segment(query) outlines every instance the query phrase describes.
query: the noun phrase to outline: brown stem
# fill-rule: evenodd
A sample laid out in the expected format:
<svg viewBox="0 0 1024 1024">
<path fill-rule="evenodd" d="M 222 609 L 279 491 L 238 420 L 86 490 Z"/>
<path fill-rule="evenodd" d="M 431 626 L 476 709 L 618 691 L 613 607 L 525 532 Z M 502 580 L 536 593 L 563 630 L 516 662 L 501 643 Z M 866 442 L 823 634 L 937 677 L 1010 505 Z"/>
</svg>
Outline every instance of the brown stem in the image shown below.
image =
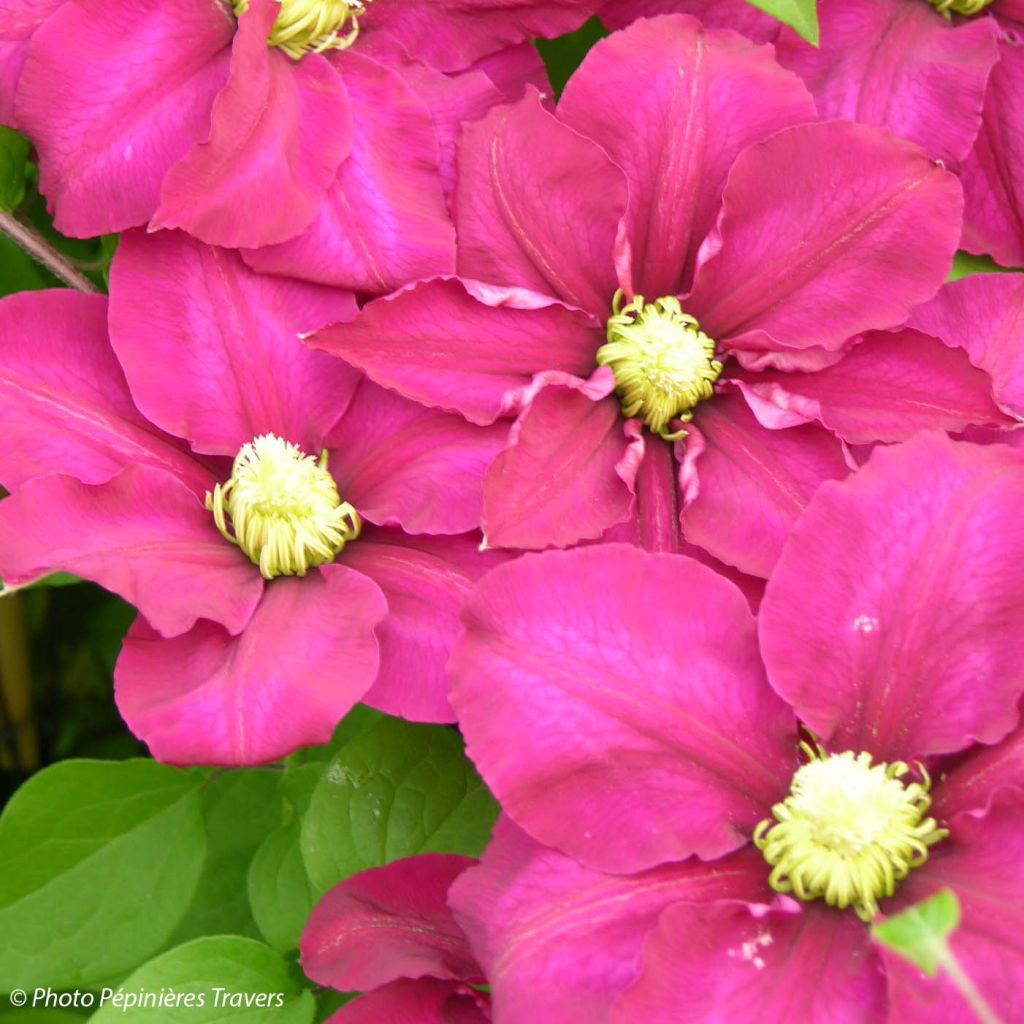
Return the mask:
<svg viewBox="0 0 1024 1024">
<path fill-rule="evenodd" d="M 28 653 L 20 595 L 9 594 L 0 603 L 0 696 L 8 729 L 9 747 L 14 770 L 29 771 L 39 766 L 39 749 L 33 721 Z"/>
<path fill-rule="evenodd" d="M 99 294 L 99 289 L 36 231 L 6 211 L 0 210 L 0 230 L 55 276 L 70 287 L 85 293 Z"/>
</svg>

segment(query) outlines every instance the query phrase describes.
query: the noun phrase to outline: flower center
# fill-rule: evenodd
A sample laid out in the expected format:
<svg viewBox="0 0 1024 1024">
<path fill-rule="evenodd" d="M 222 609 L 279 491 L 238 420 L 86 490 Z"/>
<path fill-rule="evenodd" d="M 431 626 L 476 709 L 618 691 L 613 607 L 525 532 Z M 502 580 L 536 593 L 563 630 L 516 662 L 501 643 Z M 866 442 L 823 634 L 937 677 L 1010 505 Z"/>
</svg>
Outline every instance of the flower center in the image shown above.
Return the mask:
<svg viewBox="0 0 1024 1024">
<path fill-rule="evenodd" d="M 351 504 L 341 502 L 335 482 L 328 471 L 326 449 L 317 460 L 296 446 L 272 434 L 265 434 L 244 445 L 235 458 L 230 478 L 206 494 L 206 508 L 212 512 L 219 532 L 228 540 L 240 547 L 267 580 L 283 575 L 304 576 L 309 568 L 332 561 L 348 542 L 357 539 L 363 523 Z"/>
<path fill-rule="evenodd" d="M 930 778 L 919 764 L 922 783 L 900 781 L 910 770 L 904 762 L 873 764 L 869 752 L 832 754 L 801 744 L 811 759 L 794 774 L 789 797 L 771 809 L 775 820 L 762 820 L 754 830 L 754 841 L 772 868 L 769 883 L 778 892 L 792 892 L 801 900 L 825 899 L 826 903 L 841 909 L 851 905 L 860 918 L 869 923 L 878 912 L 878 900 L 893 895 L 896 883 L 927 860 L 929 847 L 949 835 L 933 818 L 924 817 L 930 805 Z"/>
<path fill-rule="evenodd" d="M 948 19 L 954 14 L 965 16 L 971 16 L 981 12 L 986 7 L 994 0 L 927 0 L 938 12 Z"/>
<path fill-rule="evenodd" d="M 607 322 L 606 343 L 599 348 L 596 359 L 598 365 L 608 365 L 613 373 L 623 415 L 629 418 L 640 416 L 651 430 L 668 440 L 677 440 L 686 435 L 684 430 L 669 432 L 671 420 L 691 421 L 696 404 L 713 396 L 713 386 L 722 371 L 722 363 L 715 358 L 715 342 L 701 331 L 696 320 L 684 312 L 675 296 L 666 296 L 648 304 L 640 294 L 623 307 L 621 289 L 613 298 L 613 314 Z"/>
<path fill-rule="evenodd" d="M 357 17 L 366 11 L 364 5 L 360 0 L 279 0 L 280 10 L 268 40 L 269 44 L 280 48 L 290 57 L 297 60 L 309 52 L 319 53 L 331 49 L 345 49 L 356 40 L 359 30 Z M 234 11 L 237 17 L 249 8 L 249 0 L 233 0 Z M 347 25 L 349 30 L 342 34 Z"/>
</svg>

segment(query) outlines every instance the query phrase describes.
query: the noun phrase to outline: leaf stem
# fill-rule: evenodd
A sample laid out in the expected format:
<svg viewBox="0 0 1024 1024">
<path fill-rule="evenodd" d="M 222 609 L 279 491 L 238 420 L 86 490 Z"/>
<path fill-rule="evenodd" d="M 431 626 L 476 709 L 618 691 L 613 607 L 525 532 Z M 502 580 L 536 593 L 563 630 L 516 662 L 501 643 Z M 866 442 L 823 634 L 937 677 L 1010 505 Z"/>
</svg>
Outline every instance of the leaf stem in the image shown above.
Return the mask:
<svg viewBox="0 0 1024 1024">
<path fill-rule="evenodd" d="M 0 603 L 0 706 L 7 729 L 8 753 L 11 761 L 10 768 L 27 772 L 35 769 L 39 763 L 39 747 L 32 717 L 32 705 L 28 653 L 24 625 L 23 611 L 20 598 L 13 598 Z"/>
<path fill-rule="evenodd" d="M 941 948 L 936 950 L 936 957 L 941 968 L 947 972 L 954 986 L 966 1001 L 982 1024 L 1003 1024 L 1002 1020 L 989 1005 L 954 955 L 947 943 L 941 943 Z"/>
<path fill-rule="evenodd" d="M 49 243 L 33 228 L 27 225 L 8 212 L 0 210 L 0 230 L 34 259 L 67 285 L 83 293 L 98 294 L 100 290 L 71 264 L 69 260 Z"/>
</svg>

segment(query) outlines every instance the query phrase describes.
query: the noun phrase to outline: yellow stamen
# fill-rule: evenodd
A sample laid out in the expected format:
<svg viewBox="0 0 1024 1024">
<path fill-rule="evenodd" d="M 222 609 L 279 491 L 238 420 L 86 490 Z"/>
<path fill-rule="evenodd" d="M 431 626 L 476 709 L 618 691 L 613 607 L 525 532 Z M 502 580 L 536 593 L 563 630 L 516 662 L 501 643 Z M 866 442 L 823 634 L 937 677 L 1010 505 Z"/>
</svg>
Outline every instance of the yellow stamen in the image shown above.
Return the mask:
<svg viewBox="0 0 1024 1024">
<path fill-rule="evenodd" d="M 279 48 L 296 61 L 309 52 L 319 53 L 331 49 L 345 49 L 355 41 L 359 33 L 358 16 L 365 12 L 363 0 L 278 0 L 281 7 L 268 40 L 269 44 Z M 233 0 L 234 12 L 238 17 L 248 9 L 250 0 Z M 341 34 L 346 25 L 350 26 L 345 35 Z"/>
<path fill-rule="evenodd" d="M 351 504 L 341 502 L 335 482 L 327 470 L 327 453 L 324 449 L 318 461 L 293 444 L 269 433 L 243 445 L 235 459 L 230 478 L 206 494 L 206 508 L 212 512 L 218 529 L 225 538 L 240 547 L 267 580 L 283 575 L 303 577 L 310 568 L 332 561 L 348 542 L 357 539 L 361 530 L 361 519 Z"/>
<path fill-rule="evenodd" d="M 926 814 L 930 806 L 930 778 L 920 764 L 921 783 L 900 781 L 910 770 L 904 762 L 873 764 L 868 752 L 832 754 L 802 744 L 810 759 L 793 776 L 790 796 L 772 808 L 773 819 L 762 820 L 754 830 L 753 840 L 773 869 L 768 881 L 777 892 L 791 892 L 802 901 L 823 898 L 827 904 L 843 909 L 850 905 L 861 919 L 869 923 L 878 912 L 878 900 L 892 896 L 897 882 L 928 859 L 928 848 L 949 834 Z"/>
<path fill-rule="evenodd" d="M 722 363 L 715 358 L 715 342 L 701 331 L 696 320 L 684 312 L 675 296 L 666 296 L 648 304 L 640 294 L 622 308 L 622 291 L 617 291 L 613 300 L 613 314 L 607 322 L 606 343 L 598 350 L 596 362 L 611 367 L 616 383 L 616 390 L 624 417 L 641 417 L 651 430 L 668 440 L 677 440 L 686 435 L 686 430 L 669 432 L 671 420 L 691 421 L 696 405 L 713 396 L 714 386 L 722 370 Z"/>
<path fill-rule="evenodd" d="M 954 14 L 968 17 L 979 13 L 994 0 L 927 0 L 938 12 L 948 19 Z"/>
</svg>

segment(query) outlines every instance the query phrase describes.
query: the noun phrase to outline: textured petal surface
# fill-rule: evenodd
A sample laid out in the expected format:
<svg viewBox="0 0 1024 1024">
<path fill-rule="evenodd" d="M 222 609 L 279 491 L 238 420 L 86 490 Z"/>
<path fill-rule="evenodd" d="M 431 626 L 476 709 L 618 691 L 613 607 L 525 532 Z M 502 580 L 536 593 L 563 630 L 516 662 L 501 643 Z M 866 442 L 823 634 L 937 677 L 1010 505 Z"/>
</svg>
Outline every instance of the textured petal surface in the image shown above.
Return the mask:
<svg viewBox="0 0 1024 1024">
<path fill-rule="evenodd" d="M 464 276 L 549 294 L 606 319 L 616 286 L 613 252 L 617 226 L 626 206 L 626 183 L 622 173 L 597 146 L 561 123 L 543 108 L 539 95 L 531 90 L 523 100 L 511 107 L 497 109 L 482 121 L 465 127 L 460 145 L 456 215 L 459 242 L 458 271 Z"/>
<path fill-rule="evenodd" d="M 308 342 L 364 370 L 375 381 L 423 404 L 460 412 L 473 423 L 486 424 L 514 410 L 518 393 L 541 371 L 553 369 L 583 377 L 593 369 L 596 352 L 605 338 L 593 318 L 538 295 L 454 280 L 423 281 L 365 306 L 355 320 L 318 331 Z"/>
<path fill-rule="evenodd" d="M 301 579 L 282 577 L 270 583 L 245 630 L 235 637 L 213 622 L 201 621 L 190 632 L 172 639 L 161 638 L 142 618 L 130 629 L 115 670 L 115 699 L 127 724 L 158 760 L 174 763 L 256 764 L 281 758 L 301 746 L 326 743 L 337 723 L 373 682 L 378 666 L 378 647 L 373 630 L 386 614 L 386 601 L 374 583 L 359 573 L 340 565 L 325 565 Z"/>
<path fill-rule="evenodd" d="M 89 486 L 65 475 L 36 478 L 0 504 L 0 538 L 4 538 L 0 562 L 0 578 L 12 586 L 57 571 L 65 571 L 95 581 L 135 605 L 161 634 L 174 635 L 188 631 L 199 618 L 211 619 L 236 634 L 246 625 L 260 597 L 263 582 L 256 568 L 217 532 L 210 514 L 184 485 L 166 472 L 143 466 L 130 466 L 106 483 Z"/>
<path fill-rule="evenodd" d="M 778 66 L 769 47 L 758 47 L 730 32 L 707 31 L 694 19 L 676 16 L 642 21 L 598 43 L 568 83 L 558 107 L 558 118 L 598 144 L 626 174 L 630 194 L 625 226 L 632 253 L 633 290 L 651 298 L 689 289 L 697 250 L 716 220 L 727 173 L 740 152 L 746 147 L 791 124 L 815 120 L 814 104 L 801 81 Z M 631 97 L 631 115 L 624 117 L 620 98 Z"/>
<path fill-rule="evenodd" d="M 684 467 L 684 492 L 688 500 L 681 517 L 685 539 L 745 573 L 767 578 L 794 523 L 822 481 L 844 477 L 848 471 L 839 441 L 830 433 L 814 424 L 772 430 L 762 426 L 740 394 L 720 394 L 698 409 L 691 434 L 686 440 L 687 453 L 696 459 L 696 480 L 692 480 Z"/>
<path fill-rule="evenodd" d="M 432 979 L 396 981 L 348 1003 L 327 1019 L 326 1024 L 490 1024 L 490 1015 L 486 1009 L 486 997 L 464 985 Z"/>
<path fill-rule="evenodd" d="M 678 904 L 666 910 L 645 948 L 643 971 L 636 985 L 620 999 L 611 1018 L 612 1024 L 677 1024 L 681 999 L 685 1001 L 687 1022 L 702 1024 L 747 1020 L 765 1024 L 785 1024 L 797 1020 L 805 1024 L 873 1024 L 885 1018 L 885 982 L 876 952 L 869 947 L 867 928 L 851 913 L 840 914 L 820 904 L 800 906 L 787 898 L 772 906 L 723 901 L 707 904 Z"/>
<path fill-rule="evenodd" d="M 567 375 L 546 374 L 537 382 L 541 385 L 509 435 L 509 445 L 488 469 L 484 482 L 483 529 L 489 545 L 513 548 L 538 549 L 552 545 L 561 547 L 601 536 L 609 527 L 628 518 L 633 504 L 633 484 L 641 443 L 621 417 L 617 400 L 609 396 L 610 382 L 580 381 Z"/>
<path fill-rule="evenodd" d="M 248 11 L 239 18 L 232 49 L 230 78 L 212 106 L 210 137 L 196 146 L 167 174 L 152 227 L 181 228 L 208 243 L 230 247 L 252 247 L 280 242 L 297 235 L 311 223 L 351 144 L 351 117 L 347 93 L 340 77 L 321 54 L 308 54 L 297 63 L 266 42 L 280 6 L 274 0 L 251 0 Z"/>
<path fill-rule="evenodd" d="M 935 11 L 918 0 L 822 0 L 818 5 L 821 46 L 812 46 L 788 28 L 782 32 L 776 45 L 779 63 L 800 75 L 813 93 L 822 120 L 844 119 L 881 126 L 921 146 L 930 156 L 955 164 L 967 155 L 978 132 L 988 76 L 998 56 L 996 23 L 990 18 L 972 19 L 954 27 L 949 20 L 935 17 Z"/>
<path fill-rule="evenodd" d="M 921 900 L 941 889 L 950 888 L 957 894 L 961 907 L 961 923 L 950 939 L 952 953 L 1000 1021 L 1015 1021 L 1024 999 L 1024 912 L 1019 896 L 1024 886 L 1024 796 L 1019 790 L 1004 790 L 994 798 L 992 807 L 984 815 L 960 815 L 950 823 L 951 839 L 937 848 L 925 868 L 912 872 L 897 894 L 900 906 Z M 926 978 L 909 963 L 885 951 L 890 996 L 890 1020 L 895 1024 L 925 1024 L 938 1019 L 964 1021 L 977 1019 L 941 969 L 937 978 Z"/>
<path fill-rule="evenodd" d="M 16 127 L 14 105 L 17 87 L 27 52 L 27 45 L 35 31 L 57 10 L 64 4 L 65 0 L 3 0 L 0 10 L 2 21 L 0 25 L 0 124 Z"/>
<path fill-rule="evenodd" d="M 970 251 L 990 254 L 1000 263 L 1007 266 L 1024 266 L 1024 178 L 1020 170 L 1024 163 L 1024 106 L 1020 101 L 1024 88 L 1024 28 L 1006 31 L 1007 38 L 999 45 L 1000 58 L 992 73 L 985 102 L 982 123 L 974 148 L 964 163 L 962 174 L 965 199 L 963 245 Z"/>
<path fill-rule="evenodd" d="M 460 628 L 459 611 L 478 577 L 507 558 L 499 552 L 479 552 L 480 533 L 448 537 L 410 536 L 395 529 L 369 528 L 344 552 L 344 563 L 374 580 L 384 593 L 388 603 L 388 616 L 376 630 L 381 647 L 381 669 L 363 703 L 408 720 L 447 723 L 456 719 L 449 703 L 450 682 L 444 670 Z"/>
<path fill-rule="evenodd" d="M 961 812 L 985 810 L 995 790 L 1011 785 L 1024 791 L 1024 725 L 1019 725 L 1007 737 L 992 745 L 975 745 L 948 765 L 943 765 L 941 783 L 933 789 L 932 813 L 939 819 L 944 821 Z"/>
<path fill-rule="evenodd" d="M 0 436 L 0 483 L 11 491 L 30 479 L 52 473 L 69 473 L 86 483 L 104 482 L 127 465 L 140 464 L 162 468 L 178 477 L 201 497 L 214 481 L 212 475 L 191 457 L 183 443 L 160 432 L 138 412 L 107 338 L 107 300 L 66 290 L 19 293 L 0 302 Z"/>
<path fill-rule="evenodd" d="M 331 470 L 344 500 L 351 501 L 366 520 L 381 525 L 398 525 L 410 533 L 456 534 L 479 528 L 482 502 L 482 483 L 485 471 L 507 442 L 508 425 L 502 422 L 484 428 L 466 422 L 461 417 L 418 405 L 364 380 L 345 414 L 327 439 Z"/>
<path fill-rule="evenodd" d="M 899 325 L 913 306 L 931 297 L 945 279 L 956 246 L 961 200 L 958 180 L 929 159 L 923 151 L 876 128 L 842 122 L 796 126 L 748 148 L 735 162 L 723 197 L 723 216 L 701 250 L 694 291 L 685 304 L 708 334 L 733 349 L 757 350 L 820 348 L 834 350 L 863 330 Z"/>
<path fill-rule="evenodd" d="M 794 719 L 766 684 L 756 645 L 754 621 L 741 593 L 711 570 L 681 555 L 653 555 L 617 543 L 523 557 L 488 573 L 464 608 L 465 634 L 452 656 L 453 699 L 471 756 L 509 815 L 535 837 L 600 870 L 631 871 L 690 856 L 718 857 L 745 844 L 754 825 L 787 788 L 793 759 Z"/>
<path fill-rule="evenodd" d="M 477 979 L 482 975 L 466 939 L 447 906 L 447 895 L 452 882 L 476 861 L 468 857 L 440 854 L 423 854 L 359 873 L 334 886 L 316 905 L 305 927 L 300 944 L 303 972 L 315 982 L 342 991 L 366 991 L 401 978 Z"/>
<path fill-rule="evenodd" d="M 782 27 L 779 21 L 757 9 L 747 0 L 611 0 L 599 10 L 600 21 L 610 29 L 624 28 L 640 17 L 653 17 L 661 14 L 678 13 L 688 14 L 699 19 L 706 28 L 733 29 L 757 43 L 771 42 L 775 40 Z"/>
<path fill-rule="evenodd" d="M 204 0 L 171 0 L 143 6 L 133 0 L 88 0 L 66 4 L 37 31 L 29 47 L 15 105 L 18 124 L 33 140 L 40 157 L 40 187 L 54 211 L 56 228 L 63 234 L 87 238 L 147 222 L 157 206 L 161 183 L 169 168 L 209 131 L 211 105 L 227 78 L 230 43 L 235 21 L 220 5 Z"/>
<path fill-rule="evenodd" d="M 496 1020 L 543 1022 L 547 1024 L 575 1024 L 606 1021 L 611 1000 L 632 981 L 638 970 L 643 939 L 655 925 L 662 910 L 678 900 L 766 899 L 765 874 L 760 856 L 747 849 L 708 865 L 696 860 L 659 867 L 633 875 L 617 876 L 595 872 L 556 850 L 542 846 L 502 818 L 479 867 L 470 868 L 452 887 L 450 901 L 481 959 L 493 991 Z"/>
<path fill-rule="evenodd" d="M 1024 416 L 1024 278 L 1017 275 L 993 274 L 976 274 L 944 286 L 933 300 L 915 310 L 909 320 L 912 325 L 968 352 L 972 362 L 990 373 L 996 401 L 1019 418 Z"/>
<path fill-rule="evenodd" d="M 992 377 L 972 365 L 964 349 L 950 347 L 916 330 L 908 329 L 893 333 L 870 332 L 837 363 L 814 373 L 781 373 L 769 371 L 758 375 L 750 389 L 783 409 L 794 409 L 811 415 L 848 442 L 901 441 L 926 428 L 959 431 L 970 425 L 1010 425 L 992 399 Z M 990 307 L 994 316 L 1006 312 Z"/>
<path fill-rule="evenodd" d="M 909 761 L 921 755 L 959 751 L 973 739 L 994 743 L 1014 727 L 1024 678 L 1024 575 L 1008 569 L 1024 558 L 1024 525 L 1019 514 L 1024 495 L 1024 460 L 1019 452 L 1003 445 L 979 446 L 953 442 L 929 433 L 894 449 L 877 448 L 866 465 L 846 482 L 822 487 L 799 522 L 768 586 L 760 617 L 761 646 L 773 685 L 830 750 L 868 750 L 879 759 Z"/>
<path fill-rule="evenodd" d="M 245 258 L 255 269 L 378 294 L 414 279 L 455 271 L 455 231 L 448 215 L 440 176 L 438 143 L 428 110 L 395 73 L 355 53 L 345 53 L 340 69 L 354 111 L 351 149 L 309 229 L 291 241 L 246 252 Z"/>
<path fill-rule="evenodd" d="M 210 247 L 180 232 L 131 233 L 121 238 L 111 271 L 110 327 L 112 343 L 128 377 L 135 401 L 151 420 L 171 432 L 189 439 L 197 451 L 234 456 L 243 443 L 270 431 L 318 454 L 326 435 L 346 407 L 360 375 L 340 361 L 304 347 L 298 334 L 356 313 L 351 293 L 253 273 L 233 251 Z"/>
</svg>

